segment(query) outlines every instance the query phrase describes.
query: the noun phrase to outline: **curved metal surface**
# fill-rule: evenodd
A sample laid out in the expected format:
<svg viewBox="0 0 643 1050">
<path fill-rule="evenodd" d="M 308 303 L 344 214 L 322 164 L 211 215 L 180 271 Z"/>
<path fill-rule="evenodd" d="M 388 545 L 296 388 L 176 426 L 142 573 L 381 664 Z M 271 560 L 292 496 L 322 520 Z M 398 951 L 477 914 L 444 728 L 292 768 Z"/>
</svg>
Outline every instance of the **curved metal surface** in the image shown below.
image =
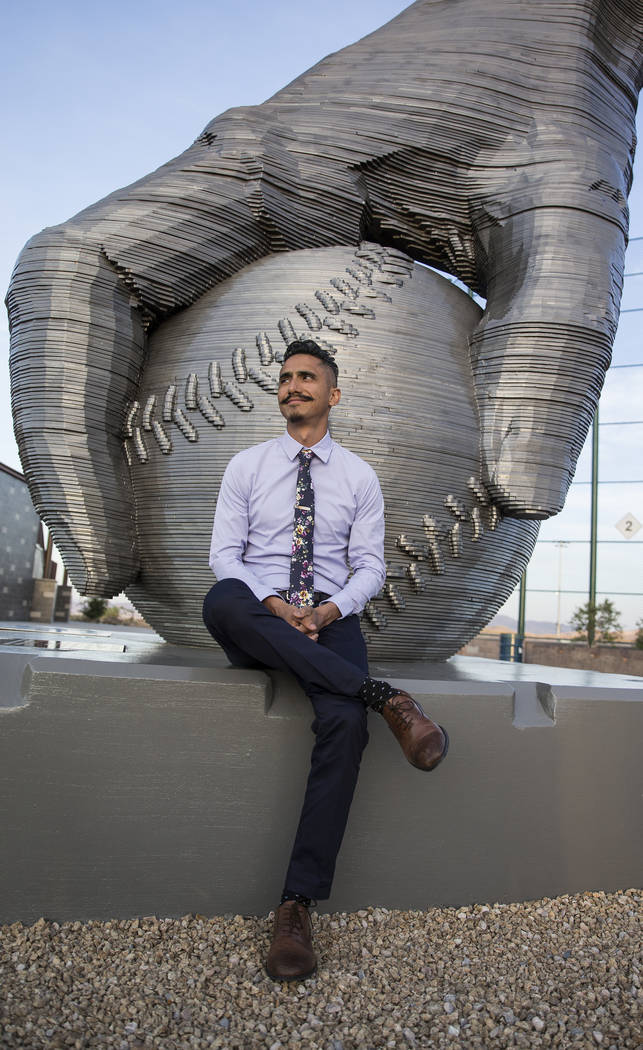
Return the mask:
<svg viewBox="0 0 643 1050">
<path fill-rule="evenodd" d="M 233 453 L 284 431 L 276 397 L 279 362 L 293 334 L 325 344 L 336 355 L 343 401 L 331 413 L 332 436 L 371 463 L 380 478 L 385 499 L 387 580 L 381 594 L 368 604 L 362 619 L 371 657 L 446 659 L 476 634 L 512 592 L 533 549 L 539 523 L 502 518 L 480 478 L 479 432 L 467 341 L 481 314 L 473 300 L 451 283 L 397 251 L 364 242 L 356 249 L 349 247 L 282 253 L 250 265 L 155 331 L 137 397 L 125 414 L 125 448 L 131 467 L 142 575 L 127 593 L 151 625 L 170 642 L 191 645 L 212 643 L 201 621 L 202 599 L 213 581 L 207 560 L 215 504 L 223 471 Z"/>
<path fill-rule="evenodd" d="M 153 173 L 32 239 L 18 260 L 9 291 L 13 412 L 22 461 L 36 509 L 50 527 L 75 585 L 84 593 L 112 595 L 136 579 L 140 566 L 129 472 L 122 456 L 121 433 L 125 404 L 140 402 L 131 444 L 138 461 L 157 446 L 176 462 L 170 446 L 196 442 L 191 403 L 216 428 L 221 400 L 249 413 L 242 356 L 220 386 L 216 373 L 184 397 L 185 374 L 173 393 L 165 384 L 163 418 L 138 391 L 150 330 L 253 261 L 280 251 L 358 243 L 362 236 L 452 272 L 488 297 L 487 309 L 471 336 L 475 398 L 481 425 L 481 480 L 505 515 L 538 520 L 560 510 L 597 401 L 616 328 L 621 291 L 637 95 L 641 81 L 642 0 L 561 0 L 556 4 L 509 0 L 419 0 L 378 31 L 322 61 L 262 105 L 231 110 L 212 121 L 189 149 Z M 351 294 L 341 286 L 327 289 L 328 303 L 306 302 L 313 315 Z M 456 558 L 467 529 L 454 519 L 450 551 Z M 329 329 L 329 337 L 349 334 L 354 318 L 344 317 L 340 331 Z M 425 540 L 436 563 L 432 530 L 428 524 Z M 309 323 L 294 302 L 293 324 Z M 265 369 L 268 349 L 250 367 Z M 397 348 L 387 350 L 395 374 Z M 442 411 L 452 413 L 446 392 Z"/>
</svg>

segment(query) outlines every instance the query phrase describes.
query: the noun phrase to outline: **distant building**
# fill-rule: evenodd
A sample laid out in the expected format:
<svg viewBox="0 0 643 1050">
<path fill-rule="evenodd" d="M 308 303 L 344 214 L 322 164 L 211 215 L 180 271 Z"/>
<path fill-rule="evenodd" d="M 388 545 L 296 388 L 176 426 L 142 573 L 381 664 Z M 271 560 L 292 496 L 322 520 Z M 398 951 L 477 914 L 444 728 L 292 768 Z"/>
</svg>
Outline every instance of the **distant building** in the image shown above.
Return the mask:
<svg viewBox="0 0 643 1050">
<path fill-rule="evenodd" d="M 47 532 L 33 507 L 24 476 L 16 470 L 0 463 L 0 620 L 19 621 L 31 620 L 46 623 L 69 620 L 71 591 L 66 570 L 54 560 L 55 550 L 51 534 Z"/>
<path fill-rule="evenodd" d="M 24 476 L 16 470 L 0 463 L 0 620 L 29 620 L 34 588 L 34 575 L 43 576 L 44 553 L 42 543 L 42 527 L 31 500 Z"/>
</svg>

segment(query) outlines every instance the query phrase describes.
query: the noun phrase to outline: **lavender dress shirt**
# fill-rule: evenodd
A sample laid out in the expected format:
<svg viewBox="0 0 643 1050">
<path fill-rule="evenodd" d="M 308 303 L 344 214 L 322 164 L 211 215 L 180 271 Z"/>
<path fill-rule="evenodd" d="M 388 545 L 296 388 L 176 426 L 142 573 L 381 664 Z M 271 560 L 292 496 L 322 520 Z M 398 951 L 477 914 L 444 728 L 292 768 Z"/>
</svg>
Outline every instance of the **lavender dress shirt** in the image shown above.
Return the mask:
<svg viewBox="0 0 643 1050">
<path fill-rule="evenodd" d="M 216 507 L 209 564 L 218 579 L 235 578 L 244 581 L 259 600 L 289 587 L 295 497 L 298 466 L 297 455 L 303 446 L 286 432 L 282 436 L 251 447 L 235 455 L 225 470 Z M 314 552 L 314 589 L 329 594 L 329 599 L 337 605 L 342 617 L 361 612 L 368 600 L 379 592 L 385 580 L 384 543 L 384 503 L 378 479 L 372 468 L 358 456 L 335 443 L 328 433 L 312 448 L 311 475 L 315 496 Z"/>
</svg>

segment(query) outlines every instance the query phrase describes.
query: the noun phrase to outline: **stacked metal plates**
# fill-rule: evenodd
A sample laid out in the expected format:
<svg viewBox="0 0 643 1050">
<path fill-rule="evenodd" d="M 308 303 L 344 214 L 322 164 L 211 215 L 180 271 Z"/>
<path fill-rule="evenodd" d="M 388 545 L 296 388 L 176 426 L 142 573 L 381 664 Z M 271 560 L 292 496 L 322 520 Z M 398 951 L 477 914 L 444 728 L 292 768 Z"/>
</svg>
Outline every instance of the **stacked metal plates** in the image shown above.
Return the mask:
<svg viewBox="0 0 643 1050">
<path fill-rule="evenodd" d="M 136 399 L 128 408 L 124 441 L 131 467 L 142 572 L 127 593 L 151 625 L 169 641 L 192 645 L 210 642 L 200 617 L 203 598 L 214 580 L 207 564 L 212 521 L 222 474 L 232 454 L 284 431 L 276 396 L 280 359 L 293 334 L 321 341 L 336 355 L 343 399 L 330 415 L 333 438 L 367 460 L 379 475 L 385 499 L 387 580 L 381 594 L 368 604 L 363 619 L 371 656 L 443 659 L 456 651 L 487 622 L 513 590 L 531 554 L 538 523 L 502 518 L 481 481 L 478 428 L 467 342 L 481 311 L 465 293 L 397 251 L 364 242 L 358 247 L 280 253 L 247 267 L 162 326 L 151 336 L 148 360 Z"/>
<path fill-rule="evenodd" d="M 609 362 L 620 302 L 641 58 L 641 5 L 577 0 L 535 4 L 526 0 L 419 0 L 371 35 L 329 56 L 261 105 L 230 110 L 214 119 L 190 147 L 156 171 L 31 240 L 19 258 L 9 292 L 13 412 L 22 461 L 35 506 L 50 528 L 74 583 L 84 593 L 111 595 L 136 579 L 140 564 L 129 459 L 136 479 L 161 456 L 185 469 L 185 485 L 205 430 L 225 448 L 233 416 L 252 441 L 261 405 L 270 400 L 280 349 L 302 327 L 351 359 L 368 332 L 388 399 L 373 411 L 380 427 L 404 410 L 406 391 L 421 376 L 442 395 L 421 418 L 417 447 L 406 454 L 415 471 L 443 422 L 457 418 L 458 385 L 443 375 L 440 355 L 406 362 L 401 380 L 397 328 L 383 325 L 390 339 L 377 341 L 384 303 L 399 310 L 410 281 L 400 256 L 386 255 L 389 270 L 375 278 L 368 248 L 332 272 L 292 274 L 288 252 L 357 245 L 364 237 L 452 273 L 489 301 L 470 338 L 481 457 L 475 469 L 498 510 L 515 518 L 543 519 L 562 507 Z M 268 280 L 264 294 L 248 283 L 234 315 L 217 310 L 216 341 L 209 356 L 187 360 L 148 386 L 160 328 L 146 348 L 146 335 L 186 307 L 207 309 L 216 285 L 236 295 L 231 279 L 263 258 L 289 276 L 282 292 Z M 480 502 L 472 541 L 474 505 L 464 504 L 471 520 L 457 517 L 454 501 L 435 525 L 403 523 L 411 553 L 427 547 L 430 565 L 464 558 L 468 543 L 480 544 L 492 513 Z M 410 347 L 420 326 L 429 341 L 464 337 L 461 327 L 446 335 L 432 306 L 412 300 L 402 332 Z M 352 392 L 356 420 L 344 437 L 369 443 L 360 420 L 372 416 L 361 381 Z M 370 611 L 373 621 L 406 616 L 396 589 Z M 170 472 L 158 520 L 169 514 L 180 478 Z M 409 553 L 418 588 L 424 561 Z M 443 449 L 444 462 L 453 457 L 451 437 Z"/>
</svg>

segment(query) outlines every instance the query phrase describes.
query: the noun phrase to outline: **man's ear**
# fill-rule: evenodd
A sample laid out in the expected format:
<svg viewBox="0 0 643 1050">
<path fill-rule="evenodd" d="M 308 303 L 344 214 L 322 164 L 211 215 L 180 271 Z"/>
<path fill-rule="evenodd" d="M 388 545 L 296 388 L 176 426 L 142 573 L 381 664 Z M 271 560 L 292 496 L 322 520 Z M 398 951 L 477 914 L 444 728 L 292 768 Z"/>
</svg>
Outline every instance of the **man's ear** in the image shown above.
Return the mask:
<svg viewBox="0 0 643 1050">
<path fill-rule="evenodd" d="M 331 407 L 336 405 L 340 401 L 341 397 L 341 391 L 338 387 L 334 387 L 330 392 L 329 397 L 329 403 Z"/>
</svg>

